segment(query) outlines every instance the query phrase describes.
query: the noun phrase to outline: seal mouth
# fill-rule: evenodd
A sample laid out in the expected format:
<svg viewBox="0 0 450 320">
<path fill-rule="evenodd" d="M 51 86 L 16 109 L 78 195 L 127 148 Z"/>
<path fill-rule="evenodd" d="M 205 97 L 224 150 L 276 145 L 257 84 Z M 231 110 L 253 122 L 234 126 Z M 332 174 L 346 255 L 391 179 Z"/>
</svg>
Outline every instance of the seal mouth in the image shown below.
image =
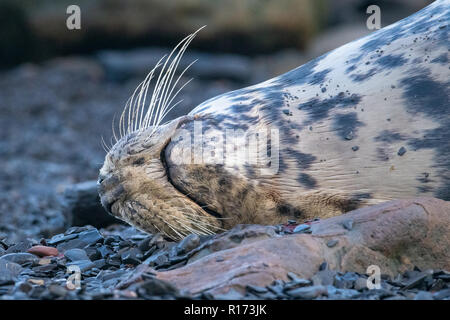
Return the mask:
<svg viewBox="0 0 450 320">
<path fill-rule="evenodd" d="M 116 176 L 112 175 L 107 177 L 99 176 L 97 183 L 98 192 L 100 196 L 101 203 L 104 208 L 109 214 L 114 215 L 112 211 L 112 207 L 116 202 L 120 200 L 125 191 L 123 187 L 119 182 L 119 180 Z"/>
</svg>

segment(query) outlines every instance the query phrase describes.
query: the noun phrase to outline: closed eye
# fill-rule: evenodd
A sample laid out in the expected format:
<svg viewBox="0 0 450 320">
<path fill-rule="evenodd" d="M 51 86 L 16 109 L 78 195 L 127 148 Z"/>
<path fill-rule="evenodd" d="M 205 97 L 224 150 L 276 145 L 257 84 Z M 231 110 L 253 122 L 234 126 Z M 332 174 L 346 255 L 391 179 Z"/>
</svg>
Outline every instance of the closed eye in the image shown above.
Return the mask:
<svg viewBox="0 0 450 320">
<path fill-rule="evenodd" d="M 132 164 L 137 166 L 142 165 L 145 163 L 145 158 L 141 157 L 142 158 L 139 158 L 135 160 L 134 160 Z"/>
</svg>

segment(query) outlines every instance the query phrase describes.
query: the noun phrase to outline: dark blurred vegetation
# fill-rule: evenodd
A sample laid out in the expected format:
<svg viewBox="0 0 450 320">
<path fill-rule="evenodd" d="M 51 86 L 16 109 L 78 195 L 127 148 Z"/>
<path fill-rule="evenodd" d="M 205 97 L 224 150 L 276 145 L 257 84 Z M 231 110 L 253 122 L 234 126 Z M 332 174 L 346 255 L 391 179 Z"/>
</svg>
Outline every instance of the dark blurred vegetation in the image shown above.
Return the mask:
<svg viewBox="0 0 450 320">
<path fill-rule="evenodd" d="M 74 54 L 86 54 L 102 49 L 123 49 L 146 46 L 163 46 L 171 47 L 183 36 L 204 25 L 208 25 L 198 36 L 192 47 L 200 50 L 214 52 L 228 52 L 252 55 L 273 52 L 285 48 L 304 49 L 321 30 L 357 19 L 363 24 L 365 17 L 365 10 L 369 4 L 379 4 L 391 11 L 401 7 L 403 11 L 399 16 L 405 16 L 431 2 L 424 0 L 393 0 L 377 1 L 355 0 L 189 0 L 182 1 L 166 0 L 136 0 L 132 1 L 118 0 L 1 0 L 0 5 L 0 67 L 9 67 L 25 61 L 38 61 L 55 56 Z M 66 8 L 73 3 L 81 7 L 81 30 L 69 31 L 66 27 Z"/>
</svg>

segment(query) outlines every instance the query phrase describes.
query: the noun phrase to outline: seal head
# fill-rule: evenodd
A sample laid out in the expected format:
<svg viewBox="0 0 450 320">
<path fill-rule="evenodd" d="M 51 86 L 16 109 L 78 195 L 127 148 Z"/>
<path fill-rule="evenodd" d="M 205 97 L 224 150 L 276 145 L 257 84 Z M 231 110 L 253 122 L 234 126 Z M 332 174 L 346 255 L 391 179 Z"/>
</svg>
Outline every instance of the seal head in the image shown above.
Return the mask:
<svg viewBox="0 0 450 320">
<path fill-rule="evenodd" d="M 189 118 L 185 116 L 158 127 L 155 131 L 150 127 L 145 130 L 133 132 L 121 138 L 111 149 L 106 156 L 99 175 L 98 188 L 102 205 L 110 214 L 135 226 L 145 232 L 154 233 L 159 232 L 170 238 L 179 239 L 191 233 L 203 235 L 212 234 L 221 229 L 220 221 L 206 212 L 198 205 L 186 196 L 178 191 L 168 180 L 164 163 L 164 149 L 170 140 L 178 126 Z"/>
</svg>

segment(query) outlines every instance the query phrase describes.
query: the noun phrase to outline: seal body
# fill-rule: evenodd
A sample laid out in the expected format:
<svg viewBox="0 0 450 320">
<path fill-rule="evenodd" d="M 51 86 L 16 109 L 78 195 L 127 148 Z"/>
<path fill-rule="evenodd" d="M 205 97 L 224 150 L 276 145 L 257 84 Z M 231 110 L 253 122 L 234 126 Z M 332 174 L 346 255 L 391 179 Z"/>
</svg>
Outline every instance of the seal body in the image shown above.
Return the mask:
<svg viewBox="0 0 450 320">
<path fill-rule="evenodd" d="M 229 217 L 239 216 L 236 221 L 267 223 L 292 218 L 334 215 L 364 205 L 420 195 L 450 200 L 450 133 L 449 92 L 450 86 L 448 22 L 450 18 L 449 1 L 439 1 L 410 17 L 361 39 L 345 45 L 285 74 L 257 85 L 221 95 L 202 104 L 191 112 L 202 125 L 204 150 L 217 149 L 217 142 L 212 139 L 229 129 L 248 131 L 257 128 L 274 128 L 279 130 L 279 169 L 275 175 L 259 176 L 258 167 L 243 163 L 239 166 L 177 164 L 189 147 L 173 138 L 165 152 L 171 180 L 176 187 L 213 211 Z M 193 122 L 184 124 L 185 129 L 194 132 Z"/>
<path fill-rule="evenodd" d="M 142 146 L 138 137 L 131 138 L 132 145 L 140 144 L 139 157 L 127 162 L 113 161 L 122 153 L 129 155 L 130 143 L 122 141 L 111 150 L 101 171 L 103 177 L 118 177 L 114 189 L 122 187 L 111 209 L 111 193 L 104 182 L 101 187 L 102 202 L 116 215 L 146 231 L 154 232 L 155 216 L 183 216 L 187 207 L 201 213 L 195 220 L 205 222 L 200 230 L 194 226 L 176 227 L 174 221 L 169 225 L 182 235 L 210 228 L 215 231 L 242 223 L 274 224 L 292 219 L 300 220 L 315 217 L 329 217 L 366 205 L 397 199 L 419 196 L 432 196 L 450 201 L 450 129 L 449 96 L 450 91 L 449 42 L 450 0 L 440 0 L 407 18 L 334 50 L 285 74 L 256 85 L 227 93 L 202 103 L 187 116 L 173 121 L 163 127 L 151 147 Z M 246 136 L 263 137 L 267 131 L 266 140 L 258 140 L 256 148 L 243 148 L 251 144 L 249 139 L 239 139 Z M 146 202 L 159 200 L 163 202 L 155 212 Z M 173 198 L 182 199 L 183 205 L 173 205 Z M 232 152 L 247 149 L 246 157 Z M 158 163 L 158 169 L 148 169 L 150 163 Z M 165 190 L 164 196 L 152 190 Z M 234 131 L 230 139 L 226 131 Z M 141 187 L 136 187 L 138 181 L 142 180 Z"/>
</svg>

